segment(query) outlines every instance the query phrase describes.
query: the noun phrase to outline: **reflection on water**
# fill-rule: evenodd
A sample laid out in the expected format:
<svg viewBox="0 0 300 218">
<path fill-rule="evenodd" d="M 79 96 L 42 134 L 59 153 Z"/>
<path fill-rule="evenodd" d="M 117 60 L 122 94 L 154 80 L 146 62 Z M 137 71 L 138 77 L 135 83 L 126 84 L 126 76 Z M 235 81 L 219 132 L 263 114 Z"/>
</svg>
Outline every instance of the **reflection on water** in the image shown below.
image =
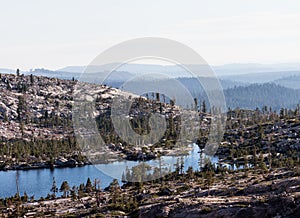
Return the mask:
<svg viewBox="0 0 300 218">
<path fill-rule="evenodd" d="M 30 196 L 34 195 L 36 200 L 42 196 L 45 197 L 50 192 L 53 177 L 54 177 L 59 188 L 63 181 L 67 180 L 71 188 L 74 185 L 78 186 L 81 183 L 86 183 L 88 176 L 92 181 L 97 178 L 100 178 L 102 188 L 107 187 L 113 179 L 113 177 L 118 179 L 121 182 L 122 173 L 126 171 L 126 167 L 131 168 L 140 164 L 136 161 L 120 161 L 115 163 L 91 165 L 82 167 L 72 168 L 58 168 L 53 170 L 47 169 L 40 169 L 23 171 L 19 171 L 18 180 L 19 188 L 21 196 L 25 191 Z M 0 196 L 1 198 L 15 195 L 16 191 L 16 171 L 2 171 L 0 174 L 1 181 L 0 186 Z M 199 159 L 200 155 L 198 146 L 194 144 L 192 149 L 188 155 L 183 157 L 184 167 L 186 171 L 191 165 L 195 171 L 199 169 Z M 162 167 L 167 170 L 174 169 L 178 159 L 182 157 L 164 156 L 160 158 Z M 150 160 L 150 161 L 145 162 L 151 166 L 159 166 L 159 160 Z M 216 157 L 210 157 L 212 163 L 218 163 L 218 158 Z M 110 177 L 106 174 L 112 175 Z"/>
</svg>

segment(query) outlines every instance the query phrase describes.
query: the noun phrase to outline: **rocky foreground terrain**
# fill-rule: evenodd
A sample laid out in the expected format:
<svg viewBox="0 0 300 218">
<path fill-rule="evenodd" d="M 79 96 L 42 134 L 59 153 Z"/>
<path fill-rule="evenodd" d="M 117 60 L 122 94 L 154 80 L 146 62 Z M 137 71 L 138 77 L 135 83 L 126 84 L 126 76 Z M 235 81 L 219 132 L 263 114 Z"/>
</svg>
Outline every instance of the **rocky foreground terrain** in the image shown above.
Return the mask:
<svg viewBox="0 0 300 218">
<path fill-rule="evenodd" d="M 217 173 L 211 183 L 207 183 L 207 178 L 204 178 L 189 174 L 178 175 L 176 178 L 146 183 L 139 187 L 134 185 L 127 184 L 122 187 L 112 183 L 108 189 L 92 191 L 83 197 L 74 196 L 63 198 L 50 199 L 18 204 L 11 203 L 6 207 L 2 207 L 2 216 L 7 217 L 11 216 L 36 217 L 130 217 L 227 217 L 300 217 L 300 175 L 299 168 L 295 168 L 291 169 L 281 168 L 264 173 L 259 170 L 235 171 L 223 173 Z"/>
<path fill-rule="evenodd" d="M 191 187 L 185 188 L 188 190 L 172 197 L 167 197 L 164 202 L 156 206 L 155 205 L 150 207 L 146 206 L 142 207 L 142 214 L 146 217 L 154 217 L 158 215 L 172 217 L 261 217 L 299 217 L 300 213 L 300 177 L 292 171 L 280 169 L 265 174 L 252 171 L 245 175 L 244 173 L 238 172 L 221 176 L 217 175 L 213 184 L 208 191 L 200 185 L 196 185 L 191 181 L 184 184 Z"/>
</svg>

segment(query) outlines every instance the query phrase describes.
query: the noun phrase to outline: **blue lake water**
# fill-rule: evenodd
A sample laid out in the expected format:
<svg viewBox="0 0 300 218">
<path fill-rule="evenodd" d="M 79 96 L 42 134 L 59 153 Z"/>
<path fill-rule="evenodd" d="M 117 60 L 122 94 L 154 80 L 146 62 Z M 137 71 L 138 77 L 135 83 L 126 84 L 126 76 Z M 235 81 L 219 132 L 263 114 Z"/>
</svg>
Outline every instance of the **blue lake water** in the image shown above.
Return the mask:
<svg viewBox="0 0 300 218">
<path fill-rule="evenodd" d="M 57 168 L 53 170 L 47 169 L 23 170 L 18 171 L 18 181 L 20 193 L 22 196 L 25 190 L 28 196 L 34 196 L 38 200 L 41 196 L 45 198 L 50 191 L 52 185 L 53 177 L 55 178 L 58 189 L 63 181 L 68 181 L 71 188 L 74 185 L 78 186 L 81 183 L 86 183 L 88 177 L 93 181 L 95 178 L 100 179 L 102 189 L 108 186 L 115 177 L 120 181 L 122 173 L 124 172 L 127 166 L 131 168 L 139 163 L 135 161 L 119 161 L 113 163 L 105 164 L 89 165 L 81 167 L 69 168 Z M 12 196 L 16 194 L 16 177 L 17 171 L 0 171 L 0 198 Z M 198 146 L 192 146 L 193 150 L 188 155 L 183 157 L 185 170 L 191 165 L 194 169 L 199 169 L 199 159 L 200 155 Z M 161 157 L 163 167 L 171 168 L 174 169 L 174 164 L 176 164 L 178 158 L 182 157 L 167 156 Z M 148 164 L 158 166 L 158 160 L 151 160 L 146 162 Z M 213 156 L 210 160 L 214 163 L 218 162 L 218 158 Z"/>
</svg>

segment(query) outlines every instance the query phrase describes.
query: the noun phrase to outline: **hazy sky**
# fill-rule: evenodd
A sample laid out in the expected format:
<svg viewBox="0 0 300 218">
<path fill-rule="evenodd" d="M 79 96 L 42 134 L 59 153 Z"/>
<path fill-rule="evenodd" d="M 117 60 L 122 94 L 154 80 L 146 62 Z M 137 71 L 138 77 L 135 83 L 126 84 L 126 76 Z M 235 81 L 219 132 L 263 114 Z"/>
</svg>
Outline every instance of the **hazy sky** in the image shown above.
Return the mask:
<svg viewBox="0 0 300 218">
<path fill-rule="evenodd" d="M 242 63 L 257 62 L 263 63 L 300 62 L 300 1 L 296 0 L 285 1 L 281 0 L 218 0 L 193 1 L 157 0 L 146 1 L 140 0 L 49 0 L 0 0 L 0 68 L 20 68 L 24 70 L 42 67 L 52 69 L 57 69 L 69 65 L 87 65 L 100 53 L 105 49 L 117 43 L 133 38 L 150 36 L 157 37 L 165 37 L 176 40 L 193 48 L 210 64 L 214 65 L 218 64 L 242 62 Z"/>
</svg>

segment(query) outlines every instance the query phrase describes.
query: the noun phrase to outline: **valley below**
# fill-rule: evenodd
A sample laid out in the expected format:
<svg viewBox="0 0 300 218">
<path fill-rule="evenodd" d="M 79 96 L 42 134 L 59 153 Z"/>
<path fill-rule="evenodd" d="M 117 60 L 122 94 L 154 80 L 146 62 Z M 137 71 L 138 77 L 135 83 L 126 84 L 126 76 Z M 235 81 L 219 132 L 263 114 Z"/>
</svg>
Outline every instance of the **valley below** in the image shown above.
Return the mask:
<svg viewBox="0 0 300 218">
<path fill-rule="evenodd" d="M 299 203 L 300 183 L 299 171 L 300 157 L 300 115 L 299 104 L 294 108 L 281 107 L 278 111 L 269 106 L 253 109 L 229 108 L 226 115 L 224 136 L 220 140 L 214 157 L 205 155 L 205 149 L 210 133 L 213 118 L 210 107 L 205 101 L 195 100 L 195 110 L 181 108 L 175 105 L 175 100 L 164 100 L 158 93 L 150 93 L 145 96 L 140 96 L 103 85 L 79 83 L 76 79 L 66 80 L 41 76 L 2 74 L 0 78 L 1 99 L 0 104 L 0 170 L 15 173 L 15 178 L 11 179 L 17 193 L 10 196 L 1 196 L 1 213 L 3 217 L 146 217 L 266 217 L 298 217 L 300 213 Z M 130 121 L 131 128 L 138 134 L 146 134 L 150 132 L 149 121 L 149 114 L 154 113 L 166 120 L 166 130 L 162 137 L 153 136 L 153 143 L 147 144 L 137 138 L 124 139 L 119 136 L 111 121 L 111 107 L 115 99 L 125 102 L 130 99 L 132 104 L 128 114 L 119 114 Z M 35 197 L 19 187 L 19 172 L 28 170 L 28 174 L 34 170 L 44 170 L 49 170 L 50 174 L 46 173 L 48 181 L 44 196 Z M 55 178 L 57 170 L 72 168 L 85 170 L 101 164 L 104 173 L 95 177 L 94 172 L 68 182 L 63 175 L 66 171 Z M 74 93 L 77 84 L 85 87 L 93 93 L 90 97 L 95 110 L 90 110 L 91 103 L 81 105 L 85 113 L 74 111 L 75 100 Z M 114 164 L 120 169 L 114 178 L 105 175 L 105 170 Z M 185 134 L 187 140 L 179 140 L 182 122 L 186 124 L 189 130 Z M 88 117 L 93 118 L 96 122 L 97 133 L 90 127 L 89 122 L 79 123 Z M 190 137 L 191 130 L 196 130 L 198 135 L 195 139 Z M 101 147 L 96 139 L 99 134 L 103 140 Z M 118 163 L 131 163 L 121 167 Z M 124 127 L 123 132 L 129 131 Z"/>
</svg>

